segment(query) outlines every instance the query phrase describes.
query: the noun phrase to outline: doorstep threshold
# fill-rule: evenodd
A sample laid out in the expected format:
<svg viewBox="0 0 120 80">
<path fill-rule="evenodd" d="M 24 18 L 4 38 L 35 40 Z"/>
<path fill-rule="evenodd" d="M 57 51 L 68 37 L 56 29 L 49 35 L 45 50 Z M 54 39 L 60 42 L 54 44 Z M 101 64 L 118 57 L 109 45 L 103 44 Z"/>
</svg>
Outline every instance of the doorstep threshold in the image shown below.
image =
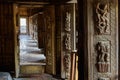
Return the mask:
<svg viewBox="0 0 120 80">
<path fill-rule="evenodd" d="M 45 66 L 47 64 L 45 63 L 35 63 L 27 62 L 23 62 L 25 63 L 20 63 L 20 66 L 28 66 L 26 65 L 30 66 L 28 65 L 39 66 Z"/>
</svg>

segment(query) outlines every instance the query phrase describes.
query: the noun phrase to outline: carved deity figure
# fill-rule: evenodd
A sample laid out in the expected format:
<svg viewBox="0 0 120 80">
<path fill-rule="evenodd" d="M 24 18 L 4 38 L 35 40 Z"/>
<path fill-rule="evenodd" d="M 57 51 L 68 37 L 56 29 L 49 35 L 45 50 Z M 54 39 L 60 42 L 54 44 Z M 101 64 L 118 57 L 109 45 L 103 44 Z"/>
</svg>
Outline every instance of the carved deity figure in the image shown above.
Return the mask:
<svg viewBox="0 0 120 80">
<path fill-rule="evenodd" d="M 97 20 L 97 28 L 99 31 L 98 32 L 99 34 L 103 34 L 107 32 L 107 29 L 109 25 L 108 13 L 109 9 L 109 4 L 107 3 L 98 3 L 96 8 Z"/>
<path fill-rule="evenodd" d="M 70 34 L 66 34 L 65 41 L 65 47 L 67 50 L 71 50 L 71 38 Z"/>
<path fill-rule="evenodd" d="M 98 62 L 109 62 L 109 56 L 108 45 L 103 44 L 105 43 L 99 42 L 98 42 L 97 46 L 98 58 Z"/>
<path fill-rule="evenodd" d="M 65 25 L 65 30 L 67 31 L 71 31 L 70 24 L 71 18 L 71 14 L 68 12 L 66 12 Z"/>
</svg>

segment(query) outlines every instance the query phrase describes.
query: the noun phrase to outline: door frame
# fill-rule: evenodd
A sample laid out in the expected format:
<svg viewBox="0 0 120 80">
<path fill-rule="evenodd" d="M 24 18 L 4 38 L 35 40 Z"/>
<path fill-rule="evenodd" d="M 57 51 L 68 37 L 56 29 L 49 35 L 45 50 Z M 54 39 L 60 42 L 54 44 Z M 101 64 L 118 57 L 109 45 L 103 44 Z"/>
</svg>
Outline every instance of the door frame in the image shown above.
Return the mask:
<svg viewBox="0 0 120 80">
<path fill-rule="evenodd" d="M 19 42 L 17 41 L 19 41 L 18 37 L 19 31 L 19 21 L 18 23 L 19 19 L 17 11 L 17 7 L 18 9 L 17 4 L 13 4 L 13 14 L 14 20 L 13 18 L 14 22 L 13 20 L 14 24 L 14 47 L 15 61 L 15 77 L 19 77 L 19 73 L 20 69 L 19 66 L 20 68 L 19 63 Z"/>
</svg>

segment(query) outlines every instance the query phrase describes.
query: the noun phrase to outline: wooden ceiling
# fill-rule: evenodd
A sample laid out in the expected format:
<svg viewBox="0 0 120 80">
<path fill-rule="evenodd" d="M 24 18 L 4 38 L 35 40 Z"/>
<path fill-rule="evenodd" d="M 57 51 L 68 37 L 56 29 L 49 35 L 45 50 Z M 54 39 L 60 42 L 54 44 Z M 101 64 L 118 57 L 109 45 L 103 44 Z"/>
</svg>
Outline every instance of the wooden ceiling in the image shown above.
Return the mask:
<svg viewBox="0 0 120 80">
<path fill-rule="evenodd" d="M 24 2 L 22 3 L 27 2 L 41 2 L 46 3 L 44 2 L 53 3 L 57 3 L 70 1 L 72 0 L 0 0 L 0 2 Z"/>
<path fill-rule="evenodd" d="M 39 8 L 44 7 L 45 4 L 33 4 L 35 3 L 29 4 L 17 3 L 18 5 L 18 7 L 23 8 L 21 7 L 26 8 Z"/>
</svg>

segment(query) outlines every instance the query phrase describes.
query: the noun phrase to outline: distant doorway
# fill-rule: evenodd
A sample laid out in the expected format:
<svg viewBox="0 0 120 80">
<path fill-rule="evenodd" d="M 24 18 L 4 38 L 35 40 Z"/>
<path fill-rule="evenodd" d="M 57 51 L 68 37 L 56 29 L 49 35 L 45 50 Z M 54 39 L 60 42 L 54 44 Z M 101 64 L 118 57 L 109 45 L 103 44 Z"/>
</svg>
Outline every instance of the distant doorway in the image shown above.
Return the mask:
<svg viewBox="0 0 120 80">
<path fill-rule="evenodd" d="M 14 5 L 14 18 L 15 16 L 14 22 L 16 22 L 15 27 L 15 31 L 17 28 L 18 32 L 15 36 L 15 44 L 16 42 L 15 49 L 17 50 L 15 53 L 15 65 L 16 77 L 29 76 L 40 75 L 44 73 L 53 74 L 55 74 L 56 68 L 55 64 L 56 66 L 55 59 L 56 59 L 55 52 L 55 16 L 55 12 L 54 8 L 55 9 L 53 5 L 47 6 L 45 8 L 41 7 L 41 2 L 39 7 L 37 2 L 37 4 L 31 3 L 27 3 L 30 5 L 21 4 L 23 3 L 19 3 Z M 31 12 L 37 9 L 39 11 L 45 9 L 45 15 L 43 12 L 39 12 L 34 14 L 30 14 L 33 13 Z M 49 19 L 50 17 L 50 21 Z M 52 19 L 52 23 L 51 21 Z M 47 50 L 47 54 L 46 52 Z M 19 12 L 16 12 L 17 11 Z M 46 24 L 48 25 L 45 25 Z"/>
<path fill-rule="evenodd" d="M 37 27 L 33 22 L 29 22 L 29 18 L 31 17 L 24 17 L 26 16 L 22 17 L 24 16 L 20 17 L 20 23 L 19 21 L 20 25 L 20 29 L 19 40 L 19 48 L 20 54 L 19 52 L 20 57 L 19 55 L 20 61 L 20 66 L 27 65 L 36 65 L 34 66 L 38 65 L 38 66 L 42 65 L 46 65 L 45 60 L 46 59 L 44 55 L 44 51 L 40 48 L 38 46 L 38 39 L 33 37 L 30 36 L 32 35 L 36 35 L 34 34 L 38 33 L 35 27 Z M 29 28 L 29 25 L 29 24 L 33 24 L 30 26 L 31 27 L 33 28 Z M 32 32 L 34 33 L 30 35 L 29 31 Z M 38 35 L 35 36 L 38 37 Z"/>
<path fill-rule="evenodd" d="M 41 74 L 45 72 L 46 60 L 46 55 L 45 57 L 43 48 L 39 48 L 38 43 L 38 37 L 37 32 L 38 34 L 37 26 L 38 28 L 37 24 L 33 23 L 35 22 L 32 22 L 37 20 L 37 17 L 31 16 L 33 17 L 24 16 L 26 15 L 21 15 L 21 17 L 19 19 L 19 26 L 20 24 L 19 28 L 20 32 L 19 37 L 19 70 L 20 70 L 18 75 L 20 76 L 24 76 L 24 74 L 28 75 L 28 76 L 36 74 Z M 30 17 L 31 19 L 32 21 L 30 21 Z M 33 34 L 30 34 L 31 33 Z M 34 70 L 31 70 L 32 69 Z"/>
<path fill-rule="evenodd" d="M 21 17 L 20 20 L 20 34 L 26 34 L 27 32 L 27 18 L 25 18 Z"/>
</svg>

